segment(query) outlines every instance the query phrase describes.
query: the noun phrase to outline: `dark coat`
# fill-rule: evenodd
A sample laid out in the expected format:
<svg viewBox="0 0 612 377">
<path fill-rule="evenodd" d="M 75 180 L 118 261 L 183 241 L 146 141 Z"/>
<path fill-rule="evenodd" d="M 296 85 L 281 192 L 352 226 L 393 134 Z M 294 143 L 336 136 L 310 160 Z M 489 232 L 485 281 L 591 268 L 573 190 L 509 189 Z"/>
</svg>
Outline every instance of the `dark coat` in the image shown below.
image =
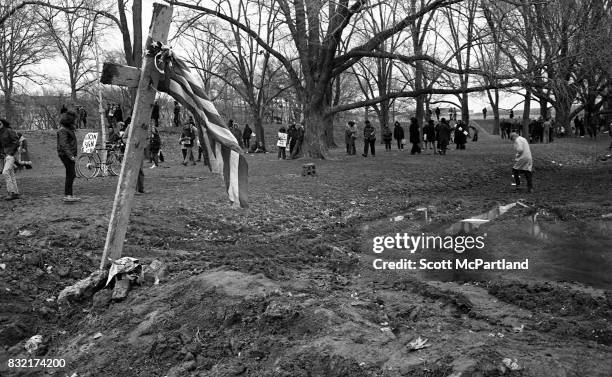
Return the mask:
<svg viewBox="0 0 612 377">
<path fill-rule="evenodd" d="M 123 120 L 123 114 L 122 109 L 119 105 L 115 111 L 113 115 L 117 123 L 118 122 L 122 122 Z"/>
<path fill-rule="evenodd" d="M 418 123 L 415 119 L 414 121 L 411 121 L 411 123 L 409 127 L 410 143 L 415 144 L 421 143 L 420 142 L 420 132 L 419 128 Z"/>
<path fill-rule="evenodd" d="M 2 150 L 3 154 L 13 156 L 17 152 L 19 145 L 19 137 L 15 131 L 9 126 L 4 126 L 0 131 L 0 147 Z"/>
<path fill-rule="evenodd" d="M 424 126 L 423 132 L 426 137 L 426 141 L 428 142 L 432 142 L 436 140 L 436 133 L 435 128 L 433 123 L 428 123 L 428 124 Z"/>
<path fill-rule="evenodd" d="M 154 104 L 152 111 L 151 118 L 151 119 L 158 120 L 159 120 L 160 114 L 160 108 L 158 104 Z"/>
<path fill-rule="evenodd" d="M 59 156 L 72 157 L 76 157 L 77 153 L 77 140 L 74 129 L 73 127 L 63 125 L 58 129 L 57 134 L 57 150 Z"/>
<path fill-rule="evenodd" d="M 245 139 L 249 140 L 251 139 L 251 135 L 253 131 L 252 130 L 249 126 L 248 124 L 247 124 L 244 129 L 242 134 L 242 138 Z"/>
<path fill-rule="evenodd" d="M 364 140 L 375 140 L 376 138 L 375 133 L 375 129 L 371 124 L 367 124 L 364 128 Z"/>
<path fill-rule="evenodd" d="M 441 122 L 437 128 L 437 131 L 436 140 L 440 143 L 444 145 L 448 145 L 450 138 L 451 133 L 451 129 L 450 125 L 446 122 Z"/>
<path fill-rule="evenodd" d="M 392 140 L 393 134 L 391 130 L 390 130 L 388 126 L 384 126 L 382 130 L 382 133 L 383 141 L 388 142 L 389 142 Z"/>
<path fill-rule="evenodd" d="M 467 132 L 467 127 L 462 123 L 458 123 L 456 124 L 454 132 L 455 132 L 454 136 L 454 140 L 456 144 L 466 144 L 467 139 L 467 135 L 465 135 L 465 132 Z"/>
<path fill-rule="evenodd" d="M 393 131 L 393 135 L 394 139 L 399 140 L 400 140 L 404 139 L 405 135 L 404 134 L 404 129 L 398 124 L 396 124 Z"/>
</svg>

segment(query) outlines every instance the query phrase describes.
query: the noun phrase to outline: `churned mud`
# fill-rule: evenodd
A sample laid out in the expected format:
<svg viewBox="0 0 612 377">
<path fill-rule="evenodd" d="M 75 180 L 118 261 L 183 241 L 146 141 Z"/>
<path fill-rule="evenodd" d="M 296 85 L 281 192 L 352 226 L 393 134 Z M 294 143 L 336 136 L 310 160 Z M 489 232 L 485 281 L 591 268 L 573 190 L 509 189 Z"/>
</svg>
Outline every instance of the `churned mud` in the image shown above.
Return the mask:
<svg viewBox="0 0 612 377">
<path fill-rule="evenodd" d="M 513 146 L 485 133 L 464 151 L 451 150 L 446 157 L 380 150 L 374 159 L 343 155 L 340 149 L 332 151 L 330 160 L 317 161 L 317 177 L 300 176 L 302 161 L 277 161 L 274 154 L 250 155 L 250 209 L 234 210 L 227 204 L 221 180 L 201 167 L 181 167 L 174 133 L 163 134 L 166 163 L 161 168 L 145 170 L 147 194 L 136 197 L 123 254 L 148 263 L 156 258 L 168 265 L 169 273 L 159 284 L 136 287 L 123 302 L 111 302 L 108 288 L 64 310 L 57 308 L 58 292 L 94 271 L 99 265 L 117 177 L 77 181 L 75 191 L 84 201 L 70 205 L 61 202 L 63 171 L 54 153 L 53 133 L 28 133 L 35 169 L 18 175 L 24 199 L 0 203 L 0 376 L 444 376 L 608 376 L 612 370 L 612 251 L 611 221 L 601 216 L 612 212 L 609 190 L 612 179 L 612 162 L 595 162 L 596 153 L 609 141 L 559 140 L 552 145 L 534 145 L 536 193 L 513 192 L 510 174 Z M 377 258 L 392 260 L 406 257 L 434 261 L 448 258 L 530 260 L 528 271 L 432 271 L 374 270 L 372 263 Z M 440 248 L 408 254 L 400 250 L 372 251 L 374 237 L 399 233 L 484 236 L 485 248 L 461 253 Z M 7 368 L 9 358 L 64 358 L 65 368 Z M 44 338 L 40 349 L 30 356 L 24 349 L 25 341 L 37 333 Z M 460 222 L 492 212 L 494 216 L 475 226 Z M 522 202 L 499 214 L 499 206 Z"/>
</svg>

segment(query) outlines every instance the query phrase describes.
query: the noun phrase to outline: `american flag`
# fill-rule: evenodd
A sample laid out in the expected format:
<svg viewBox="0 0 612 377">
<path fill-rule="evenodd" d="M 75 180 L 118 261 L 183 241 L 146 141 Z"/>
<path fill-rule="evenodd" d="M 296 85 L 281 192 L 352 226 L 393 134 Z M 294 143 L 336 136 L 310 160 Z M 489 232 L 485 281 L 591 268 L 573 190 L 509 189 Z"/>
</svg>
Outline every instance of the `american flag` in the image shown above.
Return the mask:
<svg viewBox="0 0 612 377">
<path fill-rule="evenodd" d="M 204 146 L 205 160 L 210 161 L 209 166 L 212 172 L 222 173 L 230 200 L 235 206 L 247 207 L 248 166 L 244 154 L 232 132 L 224 125 L 220 116 L 213 104 L 205 93 L 201 81 L 194 76 L 186 64 L 173 53 L 164 55 L 165 65 L 157 89 L 170 95 L 186 109 L 192 113 L 200 130 L 199 135 L 201 145 Z"/>
</svg>

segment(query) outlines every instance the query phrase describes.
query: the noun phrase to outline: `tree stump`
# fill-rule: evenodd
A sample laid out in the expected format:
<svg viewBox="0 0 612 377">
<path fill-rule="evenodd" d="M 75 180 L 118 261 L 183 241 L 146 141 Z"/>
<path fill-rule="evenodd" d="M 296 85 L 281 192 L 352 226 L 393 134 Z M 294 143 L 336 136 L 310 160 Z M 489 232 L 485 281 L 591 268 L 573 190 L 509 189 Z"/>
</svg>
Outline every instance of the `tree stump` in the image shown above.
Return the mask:
<svg viewBox="0 0 612 377">
<path fill-rule="evenodd" d="M 314 163 L 307 163 L 302 165 L 302 176 L 315 176 L 316 174 L 316 167 Z"/>
</svg>

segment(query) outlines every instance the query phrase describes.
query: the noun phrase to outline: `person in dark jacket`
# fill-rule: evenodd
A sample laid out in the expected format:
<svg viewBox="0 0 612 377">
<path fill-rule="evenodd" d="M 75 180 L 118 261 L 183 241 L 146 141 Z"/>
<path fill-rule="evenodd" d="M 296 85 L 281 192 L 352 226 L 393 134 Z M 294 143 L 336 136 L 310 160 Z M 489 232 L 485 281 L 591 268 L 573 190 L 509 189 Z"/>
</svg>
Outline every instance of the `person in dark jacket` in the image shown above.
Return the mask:
<svg viewBox="0 0 612 377">
<path fill-rule="evenodd" d="M 435 144 L 436 138 L 435 127 L 433 119 L 430 119 L 423 129 L 424 137 L 424 141 L 425 149 L 427 149 L 428 145 L 431 144 L 431 148 L 433 149 L 435 155 L 436 148 Z"/>
<path fill-rule="evenodd" d="M 382 127 L 382 133 L 383 141 L 385 145 L 385 150 L 387 151 L 391 151 L 391 144 L 393 136 L 393 134 L 389 127 L 385 124 Z"/>
<path fill-rule="evenodd" d="M 405 139 L 404 129 L 403 129 L 398 121 L 397 120 L 394 124 L 393 136 L 394 138 L 397 142 L 398 149 L 401 150 L 404 148 L 404 137 Z"/>
<path fill-rule="evenodd" d="M 463 122 L 463 121 L 459 120 L 456 125 L 455 127 L 454 134 L 454 141 L 456 145 L 456 149 L 464 150 L 467 140 L 467 136 L 468 132 L 467 128 Z"/>
<path fill-rule="evenodd" d="M 174 101 L 173 119 L 173 123 L 175 127 L 179 127 L 181 123 L 181 109 L 180 104 L 176 101 Z"/>
<path fill-rule="evenodd" d="M 295 134 L 295 138 L 296 140 L 294 148 L 291 154 L 291 159 L 295 159 L 299 157 L 301 153 L 305 132 L 304 128 L 302 124 L 298 124 L 296 128 Z"/>
<path fill-rule="evenodd" d="M 375 133 L 375 128 L 371 124 L 369 120 L 366 120 L 364 130 L 364 151 L 362 155 L 364 157 L 368 157 L 368 146 L 372 156 L 375 156 L 375 142 L 376 138 Z"/>
<path fill-rule="evenodd" d="M 239 127 L 237 123 L 236 123 L 231 119 L 230 118 L 228 127 L 236 139 L 237 143 L 239 144 L 240 148 L 243 148 L 243 137 L 242 139 L 243 134 Z"/>
<path fill-rule="evenodd" d="M 157 101 L 155 101 L 153 107 L 151 115 L 151 118 L 154 122 L 154 126 L 156 130 L 159 126 L 160 108 L 160 107 Z"/>
<path fill-rule="evenodd" d="M 417 119 L 415 117 L 411 117 L 411 122 L 409 128 L 409 134 L 410 140 L 409 140 L 412 145 L 411 154 L 419 153 L 420 154 L 421 153 L 421 149 L 419 145 L 421 141 L 420 138 L 420 131 Z"/>
<path fill-rule="evenodd" d="M 115 122 L 123 122 L 123 112 L 121 106 L 118 104 L 117 104 L 114 111 L 113 116 L 115 120 Z"/>
<path fill-rule="evenodd" d="M 253 131 L 247 123 L 242 133 L 242 137 L 244 149 L 248 150 L 250 146 L 250 140 L 252 136 Z"/>
<path fill-rule="evenodd" d="M 437 133 L 436 137 L 438 150 L 440 155 L 445 155 L 449 143 L 451 132 L 451 128 L 448 122 L 445 118 L 442 118 L 440 123 L 437 129 Z"/>
<path fill-rule="evenodd" d="M 150 159 L 153 164 L 150 168 L 152 169 L 157 167 L 159 164 L 159 153 L 161 146 L 161 138 L 158 131 L 156 126 L 153 125 L 151 128 L 151 133 L 149 138 L 149 142 L 148 149 Z"/>
<path fill-rule="evenodd" d="M 0 146 L 1 152 L 4 156 L 4 163 L 2 171 L 2 175 L 4 176 L 6 183 L 7 195 L 5 200 L 12 200 L 16 199 L 20 196 L 15 175 L 15 166 L 16 156 L 19 146 L 19 137 L 15 131 L 10 127 L 10 123 L 5 119 L 0 119 Z"/>
<path fill-rule="evenodd" d="M 59 122 L 61 126 L 57 132 L 57 149 L 58 155 L 65 168 L 66 174 L 64 189 L 64 201 L 78 201 L 79 199 L 73 195 L 73 183 L 76 176 L 75 168 L 75 164 L 77 153 L 77 141 L 75 133 L 75 123 L 77 116 L 73 111 L 69 111 L 61 115 Z"/>
<path fill-rule="evenodd" d="M 291 124 L 288 129 L 287 134 L 288 132 L 289 144 L 289 149 L 290 157 L 293 153 L 294 148 L 295 150 L 296 140 L 297 130 L 295 124 Z"/>
</svg>

